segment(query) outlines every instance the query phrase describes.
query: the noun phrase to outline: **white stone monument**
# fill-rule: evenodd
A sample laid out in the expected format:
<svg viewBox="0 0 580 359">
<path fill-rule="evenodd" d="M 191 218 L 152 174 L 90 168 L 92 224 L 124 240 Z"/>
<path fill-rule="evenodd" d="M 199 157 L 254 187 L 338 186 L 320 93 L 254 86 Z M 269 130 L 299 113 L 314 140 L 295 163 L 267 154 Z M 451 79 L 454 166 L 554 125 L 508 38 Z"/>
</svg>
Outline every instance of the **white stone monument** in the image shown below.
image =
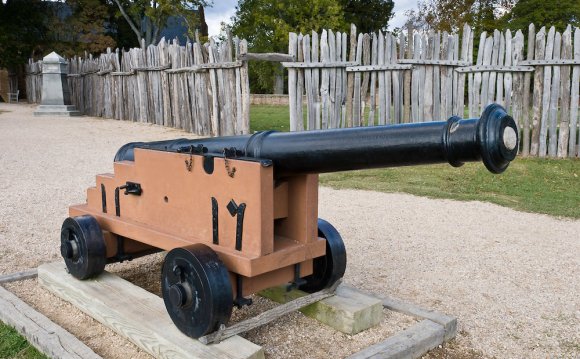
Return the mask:
<svg viewBox="0 0 580 359">
<path fill-rule="evenodd" d="M 54 52 L 43 58 L 42 71 L 42 101 L 34 113 L 35 116 L 43 116 L 47 115 L 56 116 L 78 116 L 82 114 L 71 104 L 71 98 L 67 80 L 68 69 L 68 65 L 67 61 Z"/>
</svg>

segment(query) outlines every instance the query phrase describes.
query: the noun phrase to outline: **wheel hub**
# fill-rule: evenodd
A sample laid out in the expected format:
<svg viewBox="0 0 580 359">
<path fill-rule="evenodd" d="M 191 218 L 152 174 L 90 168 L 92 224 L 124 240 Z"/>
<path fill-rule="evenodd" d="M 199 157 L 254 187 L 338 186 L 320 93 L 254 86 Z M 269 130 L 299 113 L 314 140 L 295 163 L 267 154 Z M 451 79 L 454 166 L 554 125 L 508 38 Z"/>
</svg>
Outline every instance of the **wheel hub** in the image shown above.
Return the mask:
<svg viewBox="0 0 580 359">
<path fill-rule="evenodd" d="M 169 299 L 172 305 L 178 308 L 183 308 L 189 306 L 192 302 L 192 298 L 191 291 L 187 283 L 177 283 L 172 285 L 169 289 L 168 293 L 169 295 Z"/>
<path fill-rule="evenodd" d="M 78 259 L 79 255 L 79 247 L 77 238 L 73 235 L 73 239 L 69 239 L 68 241 L 63 241 L 61 244 L 61 254 L 65 259 L 69 259 L 75 261 Z"/>
</svg>

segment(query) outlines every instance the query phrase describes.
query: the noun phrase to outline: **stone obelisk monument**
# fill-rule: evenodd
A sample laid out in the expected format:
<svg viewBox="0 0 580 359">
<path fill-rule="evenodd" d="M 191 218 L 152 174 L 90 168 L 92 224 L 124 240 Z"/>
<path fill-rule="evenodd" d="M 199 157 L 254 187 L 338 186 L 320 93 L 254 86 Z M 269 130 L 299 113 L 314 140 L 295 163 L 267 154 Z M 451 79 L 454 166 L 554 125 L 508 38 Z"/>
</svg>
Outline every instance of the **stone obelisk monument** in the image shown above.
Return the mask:
<svg viewBox="0 0 580 359">
<path fill-rule="evenodd" d="M 54 52 L 43 58 L 42 71 L 42 101 L 34 113 L 35 116 L 51 115 L 52 116 L 78 116 L 82 114 L 71 104 L 71 98 L 67 79 L 68 69 L 68 65 L 67 61 Z"/>
</svg>

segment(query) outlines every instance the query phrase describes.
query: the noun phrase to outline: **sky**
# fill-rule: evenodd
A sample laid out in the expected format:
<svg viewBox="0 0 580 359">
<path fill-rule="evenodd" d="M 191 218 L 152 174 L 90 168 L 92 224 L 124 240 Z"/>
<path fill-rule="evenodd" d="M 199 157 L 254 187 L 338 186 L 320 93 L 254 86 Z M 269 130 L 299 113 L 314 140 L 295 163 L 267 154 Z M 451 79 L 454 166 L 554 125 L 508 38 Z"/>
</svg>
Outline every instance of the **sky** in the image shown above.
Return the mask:
<svg viewBox="0 0 580 359">
<path fill-rule="evenodd" d="M 206 22 L 208 26 L 208 31 L 210 36 L 220 35 L 219 34 L 221 26 L 221 22 L 229 22 L 231 17 L 235 14 L 235 8 L 237 4 L 238 0 L 213 0 L 213 6 L 205 8 Z M 394 10 L 395 14 L 389 25 L 389 31 L 396 27 L 401 27 L 404 23 L 406 19 L 403 13 L 407 10 L 417 8 L 417 0 L 395 0 L 395 5 Z"/>
</svg>

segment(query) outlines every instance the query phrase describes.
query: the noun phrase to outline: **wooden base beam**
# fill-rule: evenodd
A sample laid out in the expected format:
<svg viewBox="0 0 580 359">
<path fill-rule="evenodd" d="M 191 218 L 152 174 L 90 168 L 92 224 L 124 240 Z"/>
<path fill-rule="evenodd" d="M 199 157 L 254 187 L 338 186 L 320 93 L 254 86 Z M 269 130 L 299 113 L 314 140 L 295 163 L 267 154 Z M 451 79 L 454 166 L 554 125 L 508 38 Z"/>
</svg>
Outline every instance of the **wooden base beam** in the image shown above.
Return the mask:
<svg viewBox="0 0 580 359">
<path fill-rule="evenodd" d="M 112 274 L 105 272 L 95 279 L 82 281 L 76 279 L 66 272 L 64 263 L 60 262 L 41 265 L 38 269 L 38 276 L 40 284 L 56 295 L 76 306 L 82 311 L 126 338 L 151 355 L 157 358 L 206 358 L 257 359 L 265 357 L 262 348 L 238 336 L 234 336 L 215 345 L 205 345 L 194 339 L 188 337 L 181 333 L 173 323 L 166 311 L 163 299 Z"/>
<path fill-rule="evenodd" d="M 0 320 L 10 326 L 13 327 L 31 343 L 35 347 L 40 351 L 49 357 L 53 358 L 74 359 L 100 359 L 101 357 L 96 354 L 88 347 L 71 334 L 25 303 L 12 293 L 0 286 Z"/>
<path fill-rule="evenodd" d="M 235 324 L 227 329 L 224 325 L 218 331 L 199 338 L 199 341 L 205 344 L 219 342 L 219 341 L 248 331 L 269 323 L 281 317 L 299 309 L 329 297 L 333 296 L 336 289 L 340 283 L 340 280 L 329 288 L 304 296 L 271 309 L 256 316 Z"/>
<path fill-rule="evenodd" d="M 457 328 L 457 319 L 453 317 L 409 303 L 403 301 L 398 299 L 386 297 L 382 301 L 384 308 L 415 317 L 422 320 L 403 331 L 389 337 L 384 341 L 366 348 L 348 357 L 348 359 L 358 359 L 377 358 L 388 359 L 411 358 L 420 358 L 426 353 L 447 341 L 452 339 L 456 336 Z"/>
<path fill-rule="evenodd" d="M 33 270 L 28 270 L 9 274 L 5 275 L 0 275 L 0 284 L 29 279 L 36 278 L 37 274 L 37 269 L 31 269 Z"/>
<path fill-rule="evenodd" d="M 435 323 L 429 320 L 424 320 L 403 331 L 391 336 L 384 341 L 366 348 L 348 357 L 348 359 L 362 359 L 375 358 L 388 359 L 411 358 L 419 358 L 432 349 L 443 343 L 444 330 L 441 325 Z"/>
<path fill-rule="evenodd" d="M 395 311 L 422 319 L 427 319 L 442 326 L 444 330 L 444 340 L 446 341 L 455 337 L 457 330 L 457 319 L 453 317 L 431 310 L 426 309 L 413 304 L 409 303 L 393 298 L 383 298 L 383 306 L 387 309 Z"/>
</svg>

